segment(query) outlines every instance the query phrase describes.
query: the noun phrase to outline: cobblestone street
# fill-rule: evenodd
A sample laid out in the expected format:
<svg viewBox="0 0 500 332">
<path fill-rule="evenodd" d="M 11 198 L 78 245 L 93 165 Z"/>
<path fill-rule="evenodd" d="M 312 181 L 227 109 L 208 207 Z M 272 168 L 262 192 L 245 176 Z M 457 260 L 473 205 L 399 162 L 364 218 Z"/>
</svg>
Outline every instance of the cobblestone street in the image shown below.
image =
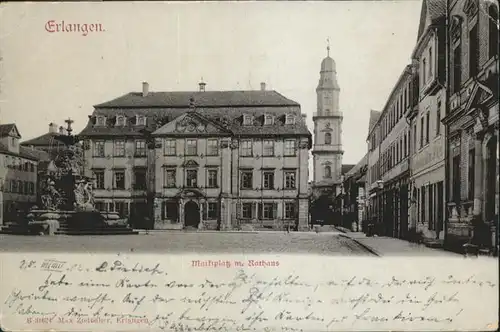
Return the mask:
<svg viewBox="0 0 500 332">
<path fill-rule="evenodd" d="M 12 235 L 0 235 L 0 252 L 41 251 L 66 252 L 132 252 L 136 253 L 153 252 L 186 253 L 240 253 L 247 254 L 270 253 L 283 253 L 333 255 L 374 255 L 356 242 L 356 241 L 334 232 L 314 233 L 297 233 L 271 232 L 246 233 L 216 232 L 166 232 L 154 231 L 147 234 L 114 236 L 20 236 Z"/>
</svg>

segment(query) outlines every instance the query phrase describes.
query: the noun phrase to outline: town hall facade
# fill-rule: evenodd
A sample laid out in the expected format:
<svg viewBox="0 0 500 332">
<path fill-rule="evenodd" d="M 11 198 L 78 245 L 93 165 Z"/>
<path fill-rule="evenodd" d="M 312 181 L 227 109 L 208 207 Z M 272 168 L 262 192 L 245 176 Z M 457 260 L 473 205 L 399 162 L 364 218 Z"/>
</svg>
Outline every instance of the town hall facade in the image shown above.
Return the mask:
<svg viewBox="0 0 500 332">
<path fill-rule="evenodd" d="M 128 216 L 136 228 L 175 229 L 189 228 L 226 230 L 247 227 L 259 229 L 304 229 L 308 227 L 309 202 L 308 195 L 308 154 L 311 147 L 311 137 L 299 104 L 274 91 L 266 90 L 263 82 L 259 91 L 205 91 L 206 84 L 201 82 L 198 91 L 186 92 L 150 92 L 148 83 L 143 83 L 143 92 L 134 92 L 96 106 L 87 126 L 79 135 L 84 139 L 85 167 L 87 174 L 94 177 L 96 206 L 101 210 L 115 211 Z"/>
</svg>

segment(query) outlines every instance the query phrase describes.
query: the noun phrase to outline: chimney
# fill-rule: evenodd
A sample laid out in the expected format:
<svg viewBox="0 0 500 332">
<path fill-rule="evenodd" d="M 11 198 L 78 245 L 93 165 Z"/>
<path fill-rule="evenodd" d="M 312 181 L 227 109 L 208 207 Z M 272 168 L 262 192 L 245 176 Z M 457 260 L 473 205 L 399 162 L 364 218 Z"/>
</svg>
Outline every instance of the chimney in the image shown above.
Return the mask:
<svg viewBox="0 0 500 332">
<path fill-rule="evenodd" d="M 148 95 L 149 91 L 149 83 L 147 82 L 143 82 L 142 85 L 142 96 L 145 97 Z"/>
<path fill-rule="evenodd" d="M 57 133 L 57 125 L 51 122 L 50 124 L 49 122 L 49 133 Z"/>
<path fill-rule="evenodd" d="M 262 82 L 260 83 L 261 91 L 265 91 L 266 89 L 266 83 L 264 82 Z"/>
</svg>

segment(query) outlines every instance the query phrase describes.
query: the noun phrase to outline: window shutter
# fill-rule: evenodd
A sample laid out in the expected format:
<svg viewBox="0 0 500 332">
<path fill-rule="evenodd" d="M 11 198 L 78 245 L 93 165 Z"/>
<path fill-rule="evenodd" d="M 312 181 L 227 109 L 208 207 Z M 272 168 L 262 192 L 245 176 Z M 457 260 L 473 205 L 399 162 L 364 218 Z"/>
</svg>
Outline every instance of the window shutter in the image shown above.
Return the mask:
<svg viewBox="0 0 500 332">
<path fill-rule="evenodd" d="M 256 219 L 257 217 L 257 203 L 253 202 L 255 203 L 252 203 L 252 207 L 251 216 L 252 219 Z"/>
<path fill-rule="evenodd" d="M 257 206 L 257 211 L 258 219 L 261 220 L 262 220 L 262 210 L 263 208 L 262 203 L 258 203 Z"/>
<path fill-rule="evenodd" d="M 273 203 L 273 213 L 272 218 L 275 219 L 277 218 L 277 211 L 278 205 L 277 203 Z"/>
</svg>

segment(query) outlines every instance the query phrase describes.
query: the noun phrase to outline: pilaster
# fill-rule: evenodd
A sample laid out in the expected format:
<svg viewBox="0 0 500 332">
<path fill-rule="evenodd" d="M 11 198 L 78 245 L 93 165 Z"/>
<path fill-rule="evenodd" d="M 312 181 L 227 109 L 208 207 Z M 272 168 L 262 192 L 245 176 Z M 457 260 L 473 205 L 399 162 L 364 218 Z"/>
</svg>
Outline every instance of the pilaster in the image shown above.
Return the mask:
<svg viewBox="0 0 500 332">
<path fill-rule="evenodd" d="M 298 231 L 305 231 L 309 230 L 309 203 L 308 199 L 299 199 L 298 206 Z"/>
<path fill-rule="evenodd" d="M 232 172 L 231 167 L 231 158 L 230 139 L 221 139 L 221 153 L 222 157 L 221 164 L 221 195 L 228 195 L 231 191 L 231 176 Z"/>
<path fill-rule="evenodd" d="M 154 228 L 158 228 L 155 226 L 161 221 L 162 211 L 161 212 L 162 206 L 162 200 L 159 198 L 154 198 L 153 212 L 154 216 Z"/>
<path fill-rule="evenodd" d="M 179 204 L 179 210 L 178 208 L 179 214 L 179 222 L 183 228 L 185 224 L 184 215 L 184 203 L 185 203 L 183 198 L 180 198 L 178 202 Z"/>
<path fill-rule="evenodd" d="M 474 173 L 475 171 L 474 178 L 474 203 L 473 212 L 474 216 L 481 216 L 482 212 L 483 190 L 483 166 L 482 143 L 482 139 L 481 135 L 476 135 L 474 142 L 475 146 L 474 154 Z"/>
</svg>

